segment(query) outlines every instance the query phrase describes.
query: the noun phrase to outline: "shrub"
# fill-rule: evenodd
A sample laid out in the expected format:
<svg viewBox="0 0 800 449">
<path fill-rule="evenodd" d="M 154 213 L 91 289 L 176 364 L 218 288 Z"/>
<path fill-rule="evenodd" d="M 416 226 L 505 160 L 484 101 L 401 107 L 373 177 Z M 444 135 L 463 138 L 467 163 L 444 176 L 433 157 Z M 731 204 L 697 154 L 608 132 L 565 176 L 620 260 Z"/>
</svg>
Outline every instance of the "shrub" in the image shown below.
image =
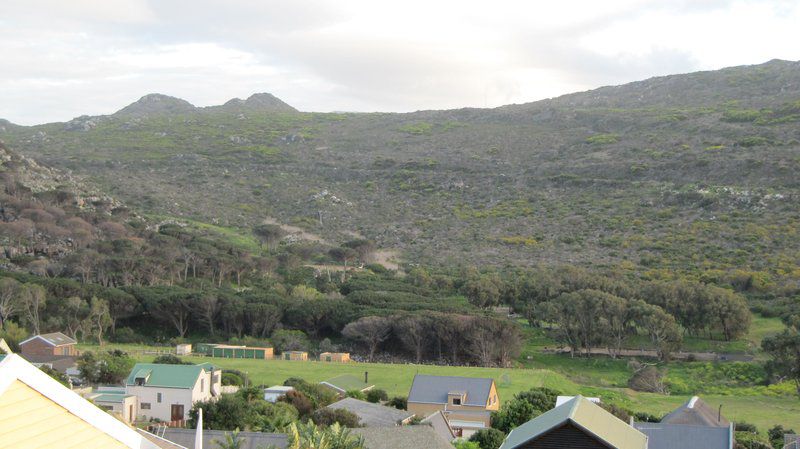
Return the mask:
<svg viewBox="0 0 800 449">
<path fill-rule="evenodd" d="M 224 386 L 243 386 L 244 382 L 242 378 L 237 374 L 231 372 L 223 371 L 221 379 L 221 384 Z"/>
<path fill-rule="evenodd" d="M 386 405 L 396 408 L 400 410 L 407 410 L 407 398 L 400 396 L 395 396 L 388 401 Z"/>
<path fill-rule="evenodd" d="M 314 423 L 321 426 L 330 426 L 336 423 L 342 426 L 350 428 L 360 427 L 358 416 L 349 410 L 341 409 L 333 409 L 325 407 L 315 411 L 311 417 Z"/>
<path fill-rule="evenodd" d="M 366 400 L 373 403 L 377 403 L 388 400 L 388 395 L 386 391 L 382 389 L 372 389 L 367 392 L 366 396 Z"/>
<path fill-rule="evenodd" d="M 314 412 L 314 407 L 310 399 L 306 395 L 301 392 L 296 390 L 288 391 L 279 401 L 285 402 L 293 406 L 297 410 L 299 417 L 304 418 L 310 416 Z"/>
<path fill-rule="evenodd" d="M 350 390 L 346 392 L 346 396 L 352 398 L 354 398 L 360 400 L 366 400 L 367 398 L 366 394 L 358 390 Z"/>
<path fill-rule="evenodd" d="M 177 356 L 172 354 L 166 354 L 156 357 L 153 361 L 154 364 L 163 364 L 184 365 L 192 365 L 192 362 L 186 362 Z"/>
<path fill-rule="evenodd" d="M 472 435 L 469 439 L 470 442 L 478 443 L 480 449 L 498 449 L 505 440 L 506 434 L 494 428 L 489 428 L 480 430 Z"/>
</svg>

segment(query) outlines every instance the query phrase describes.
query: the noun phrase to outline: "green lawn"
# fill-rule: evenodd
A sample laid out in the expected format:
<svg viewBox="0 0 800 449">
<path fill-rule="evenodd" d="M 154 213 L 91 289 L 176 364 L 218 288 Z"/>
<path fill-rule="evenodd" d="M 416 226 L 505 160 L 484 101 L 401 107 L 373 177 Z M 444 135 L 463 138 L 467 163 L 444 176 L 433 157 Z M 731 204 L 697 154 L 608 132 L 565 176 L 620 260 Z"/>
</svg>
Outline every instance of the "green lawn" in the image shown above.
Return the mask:
<svg viewBox="0 0 800 449">
<path fill-rule="evenodd" d="M 523 368 L 511 369 L 400 364 L 360 363 L 336 364 L 307 361 L 216 359 L 204 357 L 186 357 L 185 360 L 196 362 L 212 362 L 224 368 L 236 369 L 247 373 L 254 384 L 276 385 L 291 377 L 299 377 L 315 383 L 342 374 L 349 374 L 361 377 L 369 371 L 369 381 L 392 395 L 407 395 L 415 374 L 453 375 L 473 377 L 491 377 L 496 380 L 501 400 L 510 398 L 516 393 L 533 387 L 544 386 L 559 390 L 566 394 L 582 394 L 592 396 L 599 396 L 634 410 L 663 415 L 687 400 L 688 396 L 669 396 L 636 392 L 620 387 L 626 379 L 625 362 L 606 359 L 571 359 L 564 357 L 560 360 L 543 358 L 530 362 L 534 366 L 558 366 L 563 373 L 546 368 Z M 733 389 L 729 395 L 702 395 L 713 407 L 723 404 L 723 413 L 734 421 L 745 421 L 755 424 L 763 431 L 775 424 L 800 429 L 800 400 L 792 394 L 790 385 L 775 387 L 757 387 Z M 154 348 L 138 345 L 110 345 L 106 349 L 122 349 L 130 352 L 137 360 L 150 361 L 155 357 L 142 351 L 168 348 Z M 80 350 L 97 350 L 98 346 L 82 345 Z"/>
</svg>

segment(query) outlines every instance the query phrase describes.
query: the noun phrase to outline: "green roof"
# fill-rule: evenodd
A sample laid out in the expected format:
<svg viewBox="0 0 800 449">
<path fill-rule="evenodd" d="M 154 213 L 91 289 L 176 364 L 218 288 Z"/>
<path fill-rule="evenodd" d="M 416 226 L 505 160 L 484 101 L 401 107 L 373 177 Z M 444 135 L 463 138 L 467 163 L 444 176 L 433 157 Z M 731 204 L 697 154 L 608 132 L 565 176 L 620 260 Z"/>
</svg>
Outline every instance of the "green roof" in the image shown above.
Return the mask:
<svg viewBox="0 0 800 449">
<path fill-rule="evenodd" d="M 374 385 L 363 382 L 360 378 L 352 375 L 341 375 L 321 382 L 344 392 L 356 390 L 361 391 L 368 389 L 374 386 Z"/>
<path fill-rule="evenodd" d="M 565 424 L 570 423 L 602 441 L 611 447 L 619 449 L 647 449 L 647 436 L 627 424 L 602 408 L 581 396 L 577 396 L 571 400 L 529 421 L 513 430 L 507 437 L 500 449 L 514 449 Z"/>
<path fill-rule="evenodd" d="M 146 378 L 145 386 L 154 387 L 181 388 L 193 388 L 200 374 L 204 369 L 208 371 L 210 364 L 190 365 L 155 364 L 149 363 L 137 363 L 126 380 L 126 385 L 133 386 L 137 377 L 142 377 Z"/>
<path fill-rule="evenodd" d="M 96 402 L 117 403 L 122 403 L 126 397 L 133 397 L 133 395 L 121 394 L 106 393 L 95 396 L 91 399 Z"/>
</svg>

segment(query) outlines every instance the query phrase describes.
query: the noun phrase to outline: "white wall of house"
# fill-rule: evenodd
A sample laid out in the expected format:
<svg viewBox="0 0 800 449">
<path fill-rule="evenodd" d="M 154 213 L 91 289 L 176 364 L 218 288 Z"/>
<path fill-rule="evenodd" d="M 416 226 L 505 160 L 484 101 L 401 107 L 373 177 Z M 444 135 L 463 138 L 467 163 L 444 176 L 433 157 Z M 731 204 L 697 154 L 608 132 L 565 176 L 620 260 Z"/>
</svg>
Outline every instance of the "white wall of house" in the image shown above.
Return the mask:
<svg viewBox="0 0 800 449">
<path fill-rule="evenodd" d="M 158 419 L 164 421 L 172 421 L 172 405 L 183 405 L 183 419 L 188 420 L 190 410 L 195 402 L 217 399 L 221 388 L 221 372 L 217 371 L 213 373 L 203 370 L 201 374 L 197 379 L 192 389 L 184 388 L 175 388 L 148 386 L 140 386 L 130 385 L 126 387 L 127 394 L 134 394 L 137 398 L 138 416 L 142 416 L 146 419 Z M 212 387 L 217 391 L 216 395 L 212 394 Z M 211 382 L 216 374 L 216 383 Z M 159 403 L 159 395 L 162 395 Z"/>
</svg>

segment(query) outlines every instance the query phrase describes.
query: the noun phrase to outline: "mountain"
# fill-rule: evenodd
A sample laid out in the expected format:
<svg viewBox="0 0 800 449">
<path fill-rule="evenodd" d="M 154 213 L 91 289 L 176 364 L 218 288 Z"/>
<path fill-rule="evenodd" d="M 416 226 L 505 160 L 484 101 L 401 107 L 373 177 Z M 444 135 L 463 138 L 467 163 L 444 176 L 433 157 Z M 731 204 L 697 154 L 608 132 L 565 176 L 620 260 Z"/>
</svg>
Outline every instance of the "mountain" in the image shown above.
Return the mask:
<svg viewBox="0 0 800 449">
<path fill-rule="evenodd" d="M 119 114 L 96 118 L 96 126 L 78 132 L 58 123 L 13 129 L 2 136 L 25 154 L 85 176 L 145 213 L 182 217 L 246 230 L 268 218 L 300 228 L 331 242 L 342 242 L 356 235 L 372 239 L 382 248 L 400 251 L 408 262 L 484 265 L 578 264 L 600 266 L 663 277 L 678 270 L 699 277 L 740 270 L 765 273 L 769 279 L 783 279 L 800 264 L 800 226 L 796 206 L 800 193 L 800 63 L 776 60 L 760 65 L 662 77 L 520 105 L 409 113 L 305 113 L 253 108 L 243 115 L 240 110 L 252 99 L 212 108 L 182 109 L 178 121 L 148 115 L 134 121 Z M 272 97 L 258 97 L 251 104 L 273 104 Z"/>
<path fill-rule="evenodd" d="M 212 106 L 204 109 L 215 112 L 245 112 L 249 111 L 268 112 L 298 112 L 296 109 L 269 93 L 256 93 L 244 100 L 237 98 L 232 99 L 220 106 Z"/>
<path fill-rule="evenodd" d="M 195 106 L 188 102 L 182 99 L 157 93 L 153 93 L 144 96 L 135 102 L 123 108 L 115 113 L 114 116 L 129 115 L 166 114 L 183 113 L 192 112 L 196 110 Z"/>
</svg>

